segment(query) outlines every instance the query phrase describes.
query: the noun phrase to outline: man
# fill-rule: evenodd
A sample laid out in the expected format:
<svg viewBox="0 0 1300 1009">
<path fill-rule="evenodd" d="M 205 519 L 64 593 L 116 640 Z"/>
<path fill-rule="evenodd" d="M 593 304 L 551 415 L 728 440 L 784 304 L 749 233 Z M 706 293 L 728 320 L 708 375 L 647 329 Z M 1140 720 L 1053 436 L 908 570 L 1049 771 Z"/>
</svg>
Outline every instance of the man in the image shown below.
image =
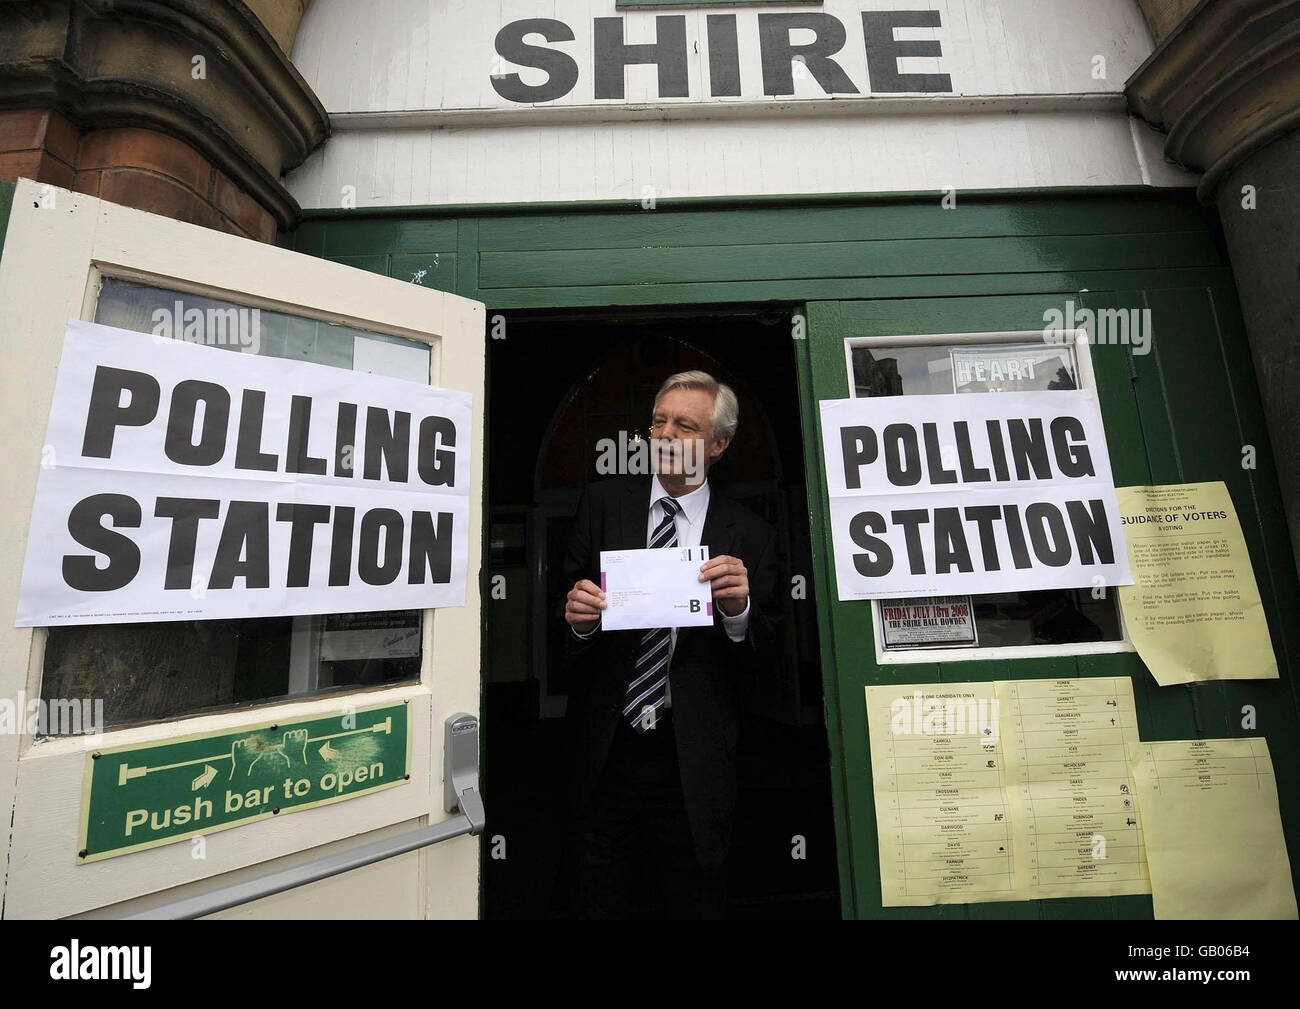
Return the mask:
<svg viewBox="0 0 1300 1009">
<path fill-rule="evenodd" d="M 612 479 L 588 487 L 580 502 L 564 570 L 569 590 L 564 613 L 574 670 L 569 717 L 576 731 L 575 904 L 583 917 L 622 917 L 641 902 L 634 886 L 657 868 L 669 917 L 722 917 L 725 909 L 725 869 L 736 797 L 736 752 L 739 727 L 738 689 L 744 678 L 760 675 L 776 655 L 777 544 L 773 528 L 746 508 L 714 491 L 706 476 L 736 435 L 738 407 L 734 392 L 703 371 L 671 375 L 656 395 L 650 432 L 654 475 Z M 710 559 L 702 565 L 698 579 L 710 582 L 714 606 L 714 626 L 604 632 L 599 624 L 606 601 L 598 583 L 601 550 L 700 545 L 710 547 Z"/>
</svg>

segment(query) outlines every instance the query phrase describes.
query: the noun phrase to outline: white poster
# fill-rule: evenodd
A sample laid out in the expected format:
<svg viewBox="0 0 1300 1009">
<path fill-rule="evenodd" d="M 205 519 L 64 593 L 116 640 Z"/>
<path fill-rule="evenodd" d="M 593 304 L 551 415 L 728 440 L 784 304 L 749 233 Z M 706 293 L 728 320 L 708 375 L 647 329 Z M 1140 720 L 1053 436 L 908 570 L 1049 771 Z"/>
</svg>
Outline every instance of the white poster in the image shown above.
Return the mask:
<svg viewBox="0 0 1300 1009">
<path fill-rule="evenodd" d="M 822 432 L 839 599 L 845 600 L 1107 586 L 1132 583 L 1098 408 L 1091 389 L 1005 393 L 994 396 L 921 395 L 822 401 Z"/>
<path fill-rule="evenodd" d="M 321 365 L 236 353 L 78 321 L 69 322 L 55 389 L 30 527 L 16 626 L 33 626 L 253 617 L 428 608 L 464 604 L 467 567 L 472 396 L 468 394 Z"/>
</svg>

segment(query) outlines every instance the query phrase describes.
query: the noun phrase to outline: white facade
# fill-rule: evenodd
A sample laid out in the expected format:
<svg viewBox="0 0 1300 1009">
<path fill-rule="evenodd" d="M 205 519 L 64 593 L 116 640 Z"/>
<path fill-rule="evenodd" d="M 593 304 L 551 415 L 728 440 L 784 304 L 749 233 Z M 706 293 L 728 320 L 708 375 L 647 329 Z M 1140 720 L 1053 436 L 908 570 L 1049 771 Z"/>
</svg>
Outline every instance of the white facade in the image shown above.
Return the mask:
<svg viewBox="0 0 1300 1009">
<path fill-rule="evenodd" d="M 1158 136 L 1127 115 L 1122 85 L 1153 48 L 1136 0 L 829 0 L 820 5 L 730 5 L 619 12 L 613 0 L 386 0 L 381 4 L 314 0 L 297 37 L 292 59 L 331 114 L 335 135 L 286 181 L 305 208 L 425 205 L 722 196 L 1123 185 L 1188 186 L 1195 178 L 1163 163 Z M 612 63 L 619 38 L 627 46 L 659 41 L 659 65 Z M 908 45 L 925 39 L 940 55 L 907 55 Z M 938 27 L 893 27 L 890 22 L 931 21 L 937 13 Z M 811 27 L 791 28 L 779 15 L 796 15 Z M 829 63 L 801 47 L 819 41 Z"/>
</svg>

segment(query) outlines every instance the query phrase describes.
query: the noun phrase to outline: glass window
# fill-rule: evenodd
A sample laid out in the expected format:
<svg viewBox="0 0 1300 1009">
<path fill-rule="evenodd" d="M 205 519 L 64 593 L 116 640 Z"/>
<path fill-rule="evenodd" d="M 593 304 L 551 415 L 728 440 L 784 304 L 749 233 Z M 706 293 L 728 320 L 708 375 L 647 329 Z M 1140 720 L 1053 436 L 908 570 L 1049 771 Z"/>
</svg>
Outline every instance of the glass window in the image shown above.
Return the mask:
<svg viewBox="0 0 1300 1009">
<path fill-rule="evenodd" d="M 419 679 L 421 656 L 420 611 L 387 612 L 49 628 L 45 649 L 41 690 L 43 699 L 90 697 L 104 699 L 104 726 L 114 727 L 211 710 Z M 112 278 L 104 278 L 94 320 L 105 325 L 202 343 L 215 349 L 306 361 L 428 383 L 431 351 L 425 344 L 345 326 Z"/>
<path fill-rule="evenodd" d="M 1094 599 L 1091 588 L 885 601 L 876 603 L 876 626 L 881 627 L 886 652 L 928 648 L 970 649 L 1115 641 L 1123 639 L 1115 592 L 1107 591 L 1103 599 Z M 1032 343 L 945 344 L 908 346 L 855 345 L 850 347 L 854 396 L 886 396 L 932 394 L 994 394 L 1005 391 L 1066 390 L 1082 387 L 1074 346 Z M 885 614 L 891 618 L 888 625 L 881 625 Z"/>
</svg>

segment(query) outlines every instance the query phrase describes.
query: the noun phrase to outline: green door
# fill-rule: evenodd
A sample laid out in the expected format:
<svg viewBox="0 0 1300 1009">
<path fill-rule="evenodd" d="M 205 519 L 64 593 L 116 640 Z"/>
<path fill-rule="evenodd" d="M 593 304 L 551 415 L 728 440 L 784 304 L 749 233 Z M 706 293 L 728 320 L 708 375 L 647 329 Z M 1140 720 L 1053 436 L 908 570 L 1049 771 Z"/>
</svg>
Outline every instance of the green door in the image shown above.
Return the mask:
<svg viewBox="0 0 1300 1009">
<path fill-rule="evenodd" d="M 1300 623 L 1294 619 L 1300 592 L 1235 293 L 1229 284 L 1158 289 L 1043 293 L 1008 296 L 810 302 L 806 307 L 806 338 L 797 345 L 803 421 L 843 910 L 847 918 L 1150 918 L 1153 910 L 1149 895 L 883 909 L 864 693 L 865 685 L 1104 676 L 1131 677 L 1142 740 L 1265 736 L 1273 757 L 1292 866 L 1300 865 L 1300 729 L 1294 685 L 1300 651 Z M 972 333 L 1043 332 L 1046 311 L 1063 309 L 1068 298 L 1080 309 L 1149 309 L 1153 338 L 1144 354 L 1137 345 L 1093 345 L 1089 350 L 1116 486 L 1224 480 L 1230 490 L 1249 546 L 1282 677 L 1276 681 L 1233 681 L 1159 687 L 1133 651 L 1081 654 L 1089 649 L 1058 646 L 1047 655 L 895 665 L 878 662 L 871 602 L 837 602 L 817 403 L 850 396 L 845 340 L 866 337 Z M 1245 446 L 1254 446 L 1254 469 L 1244 466 Z M 1243 727 L 1252 709 L 1257 725 Z"/>
</svg>

